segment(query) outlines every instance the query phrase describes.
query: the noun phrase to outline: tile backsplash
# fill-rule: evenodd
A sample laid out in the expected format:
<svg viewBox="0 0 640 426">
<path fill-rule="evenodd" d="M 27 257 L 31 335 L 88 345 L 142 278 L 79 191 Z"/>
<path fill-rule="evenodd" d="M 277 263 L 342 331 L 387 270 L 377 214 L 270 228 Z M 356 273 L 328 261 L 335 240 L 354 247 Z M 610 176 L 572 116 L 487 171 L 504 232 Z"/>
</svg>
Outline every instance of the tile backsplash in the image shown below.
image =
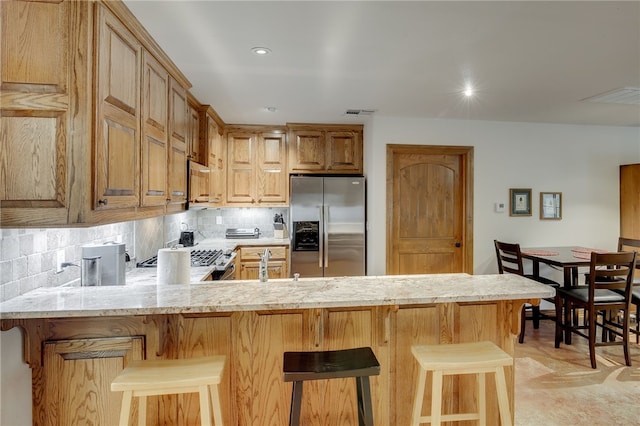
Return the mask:
<svg viewBox="0 0 640 426">
<path fill-rule="evenodd" d="M 0 302 L 13 298 L 40 287 L 51 287 L 63 285 L 79 279 L 80 271 L 78 266 L 66 267 L 61 273 L 56 273 L 57 252 L 64 251 L 64 261 L 79 265 L 83 245 L 101 243 L 112 241 L 125 244 L 127 252 L 132 260 L 128 267 L 135 267 L 135 260 L 142 261 L 156 254 L 158 249 L 177 243 L 182 230 L 196 230 L 196 242 L 205 238 L 224 238 L 226 228 L 260 228 L 262 237 L 273 237 L 273 218 L 276 213 L 282 214 L 287 224 L 289 213 L 289 208 L 214 208 L 216 209 L 193 210 L 167 216 L 86 228 L 0 229 Z"/>
<path fill-rule="evenodd" d="M 227 228 L 253 228 L 258 227 L 261 233 L 261 237 L 270 238 L 274 236 L 273 220 L 276 213 L 283 215 L 284 222 L 288 224 L 289 212 L 289 208 L 281 208 L 273 207 L 271 208 L 218 208 L 201 210 L 197 211 L 197 229 L 201 238 L 225 238 L 225 232 Z"/>
<path fill-rule="evenodd" d="M 134 237 L 134 222 L 125 222 L 87 228 L 10 229 L 0 229 L 1 238 L 0 269 L 0 301 L 4 301 L 40 287 L 52 287 L 62 285 L 78 279 L 80 274 L 79 266 L 68 266 L 61 273 L 56 273 L 57 253 L 60 251 L 64 252 L 64 261 L 78 265 L 81 257 L 81 246 L 88 244 L 112 241 L 126 244 L 127 252 L 133 247 Z"/>
</svg>

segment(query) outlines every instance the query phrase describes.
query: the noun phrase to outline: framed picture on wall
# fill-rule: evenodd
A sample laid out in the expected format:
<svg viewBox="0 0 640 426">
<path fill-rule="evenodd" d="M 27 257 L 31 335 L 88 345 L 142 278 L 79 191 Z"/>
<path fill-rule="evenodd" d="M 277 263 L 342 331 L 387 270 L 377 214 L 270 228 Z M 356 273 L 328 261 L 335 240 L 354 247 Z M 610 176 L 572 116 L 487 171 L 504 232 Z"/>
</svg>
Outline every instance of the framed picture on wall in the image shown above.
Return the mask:
<svg viewBox="0 0 640 426">
<path fill-rule="evenodd" d="M 560 220 L 562 217 L 562 192 L 540 192 L 540 220 Z"/>
<path fill-rule="evenodd" d="M 510 188 L 510 216 L 532 216 L 531 200 L 531 196 L 532 192 L 531 188 Z"/>
</svg>

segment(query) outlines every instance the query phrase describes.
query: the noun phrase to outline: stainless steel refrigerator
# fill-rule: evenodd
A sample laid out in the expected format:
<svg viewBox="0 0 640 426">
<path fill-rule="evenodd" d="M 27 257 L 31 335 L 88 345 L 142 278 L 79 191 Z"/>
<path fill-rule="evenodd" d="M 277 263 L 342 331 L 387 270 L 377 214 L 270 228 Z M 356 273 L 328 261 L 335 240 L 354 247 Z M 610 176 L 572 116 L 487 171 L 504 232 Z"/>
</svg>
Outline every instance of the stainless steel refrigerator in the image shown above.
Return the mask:
<svg viewBox="0 0 640 426">
<path fill-rule="evenodd" d="M 366 246 L 365 177 L 303 176 L 291 176 L 290 188 L 291 254 L 291 274 L 299 273 L 302 278 L 309 277 L 362 276 L 366 274 L 365 264 L 366 260 L 365 251 Z"/>
</svg>

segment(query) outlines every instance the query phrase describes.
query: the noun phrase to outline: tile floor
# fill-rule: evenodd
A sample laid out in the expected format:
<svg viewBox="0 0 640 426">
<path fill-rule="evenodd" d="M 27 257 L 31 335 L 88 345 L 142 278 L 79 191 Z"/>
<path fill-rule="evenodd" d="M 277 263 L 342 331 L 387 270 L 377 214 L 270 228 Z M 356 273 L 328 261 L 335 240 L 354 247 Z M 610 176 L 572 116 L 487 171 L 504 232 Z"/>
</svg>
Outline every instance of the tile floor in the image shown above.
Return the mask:
<svg viewBox="0 0 640 426">
<path fill-rule="evenodd" d="M 527 333 L 523 344 L 516 343 L 515 412 L 515 426 L 551 426 L 640 425 L 640 345 L 635 343 L 635 334 L 631 338 L 630 351 L 632 367 L 625 366 L 622 347 L 606 347 L 596 348 L 597 356 L 597 369 L 591 369 L 587 340 L 574 335 L 572 345 L 561 344 L 559 349 L 554 348 L 554 323 L 550 321 L 541 321 L 539 330 L 534 330 L 530 322 L 527 323 Z"/>
</svg>

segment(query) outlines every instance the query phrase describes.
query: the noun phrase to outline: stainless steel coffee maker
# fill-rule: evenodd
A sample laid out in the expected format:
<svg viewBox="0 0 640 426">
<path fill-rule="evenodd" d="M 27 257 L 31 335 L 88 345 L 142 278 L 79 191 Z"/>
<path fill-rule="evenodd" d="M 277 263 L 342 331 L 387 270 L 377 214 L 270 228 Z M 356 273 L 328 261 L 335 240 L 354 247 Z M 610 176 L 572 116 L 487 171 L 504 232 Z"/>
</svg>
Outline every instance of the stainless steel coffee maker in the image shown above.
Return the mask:
<svg viewBox="0 0 640 426">
<path fill-rule="evenodd" d="M 81 262 L 81 268 L 86 264 L 88 269 L 92 265 L 99 263 L 96 273 L 99 271 L 100 279 L 89 279 L 80 285 L 124 285 L 126 268 L 125 257 L 125 243 L 108 242 L 103 244 L 91 245 L 82 246 L 82 259 L 94 259 L 93 261 Z M 85 275 L 90 278 L 92 271 L 81 271 L 81 276 Z M 96 263 L 95 258 L 100 258 Z"/>
</svg>

